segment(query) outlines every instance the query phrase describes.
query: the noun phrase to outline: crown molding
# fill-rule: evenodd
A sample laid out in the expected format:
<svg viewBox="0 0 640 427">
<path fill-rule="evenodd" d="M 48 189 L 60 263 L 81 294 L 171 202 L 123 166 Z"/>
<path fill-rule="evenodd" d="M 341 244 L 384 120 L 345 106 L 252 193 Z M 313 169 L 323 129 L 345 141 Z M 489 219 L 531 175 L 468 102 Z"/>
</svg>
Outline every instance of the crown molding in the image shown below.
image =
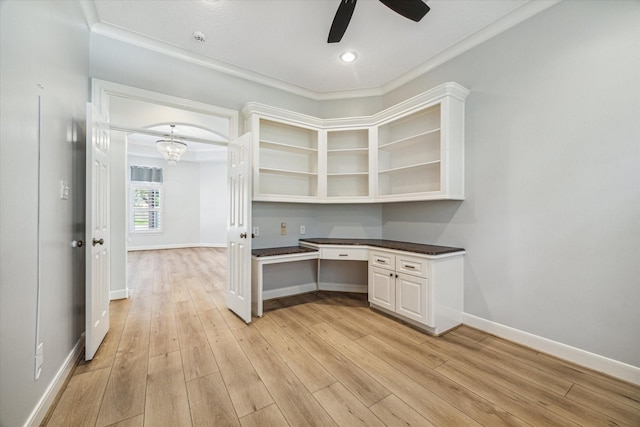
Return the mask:
<svg viewBox="0 0 640 427">
<path fill-rule="evenodd" d="M 359 128 L 373 126 L 386 122 L 421 107 L 426 107 L 438 103 L 445 97 L 449 97 L 464 101 L 471 91 L 454 82 L 447 82 L 428 90 L 386 109 L 369 116 L 364 116 L 324 119 L 255 102 L 249 102 L 240 110 L 243 117 L 247 118 L 254 114 L 258 114 L 265 117 L 273 118 L 297 124 L 303 127 L 312 127 L 318 129 L 328 130 L 336 128 Z"/>
<path fill-rule="evenodd" d="M 172 45 L 104 23 L 100 22 L 95 5 L 92 0 L 80 0 L 90 32 L 169 56 L 239 78 L 318 101 L 335 100 L 381 96 L 398 88 L 463 53 L 556 4 L 562 0 L 531 0 L 502 18 L 452 46 L 420 65 L 377 88 L 370 88 L 324 92 L 313 91 L 296 85 L 201 55 L 193 53 Z"/>
</svg>

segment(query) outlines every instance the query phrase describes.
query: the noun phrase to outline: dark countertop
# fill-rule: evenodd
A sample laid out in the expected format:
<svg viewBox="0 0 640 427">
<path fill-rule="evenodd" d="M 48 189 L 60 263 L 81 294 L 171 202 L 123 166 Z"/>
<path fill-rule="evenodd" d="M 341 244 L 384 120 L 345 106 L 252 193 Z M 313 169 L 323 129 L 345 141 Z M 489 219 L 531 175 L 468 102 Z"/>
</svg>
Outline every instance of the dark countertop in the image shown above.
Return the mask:
<svg viewBox="0 0 640 427">
<path fill-rule="evenodd" d="M 274 248 L 254 249 L 252 251 L 252 256 L 261 257 L 275 256 L 293 254 L 312 252 L 317 252 L 317 249 L 307 247 L 299 246 L 292 246 L 288 247 L 278 247 Z"/>
<path fill-rule="evenodd" d="M 304 238 L 299 241 L 322 245 L 352 245 L 377 247 L 385 249 L 398 250 L 435 256 L 444 254 L 464 251 L 465 249 L 461 248 L 423 244 L 397 241 L 377 239 L 351 239 L 329 238 Z"/>
</svg>

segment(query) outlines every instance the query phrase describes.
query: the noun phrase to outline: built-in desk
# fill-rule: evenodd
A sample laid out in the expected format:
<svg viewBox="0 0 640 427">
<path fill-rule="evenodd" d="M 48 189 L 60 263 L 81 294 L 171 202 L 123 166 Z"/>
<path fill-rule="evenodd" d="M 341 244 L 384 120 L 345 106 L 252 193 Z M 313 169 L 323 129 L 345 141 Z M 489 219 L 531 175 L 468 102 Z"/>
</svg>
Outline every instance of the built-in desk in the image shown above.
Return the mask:
<svg viewBox="0 0 640 427">
<path fill-rule="evenodd" d="M 274 287 L 265 282 L 265 271 L 268 265 L 287 263 L 288 268 L 295 268 L 295 264 L 290 264 L 311 260 L 317 260 L 319 256 L 319 252 L 317 249 L 303 246 L 292 246 L 290 247 L 284 247 L 260 249 L 256 249 L 252 250 L 252 311 L 255 316 L 260 317 L 263 315 L 263 301 L 270 299 L 313 291 L 317 290 L 317 269 L 314 282 L 290 283 Z"/>
<path fill-rule="evenodd" d="M 436 335 L 462 324 L 463 292 L 463 261 L 464 249 L 460 248 L 375 239 L 308 238 L 299 240 L 300 246 L 252 250 L 252 303 L 254 315 L 260 317 L 263 313 L 263 300 L 319 290 L 325 290 L 367 293 L 371 307 L 392 315 Z M 269 280 L 268 268 L 277 268 L 271 272 L 277 279 Z M 283 276 L 287 269 L 291 270 L 292 281 Z"/>
</svg>

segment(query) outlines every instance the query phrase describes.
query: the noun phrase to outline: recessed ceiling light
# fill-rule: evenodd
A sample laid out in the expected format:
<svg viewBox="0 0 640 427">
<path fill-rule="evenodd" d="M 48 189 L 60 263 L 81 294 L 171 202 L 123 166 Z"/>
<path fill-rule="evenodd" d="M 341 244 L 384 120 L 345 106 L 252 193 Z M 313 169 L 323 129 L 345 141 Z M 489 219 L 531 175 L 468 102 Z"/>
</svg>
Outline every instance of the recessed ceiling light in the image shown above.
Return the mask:
<svg viewBox="0 0 640 427">
<path fill-rule="evenodd" d="M 357 54 L 353 51 L 348 51 L 346 52 L 345 52 L 340 55 L 340 59 L 344 62 L 350 63 L 351 62 L 355 61 L 357 58 Z"/>
</svg>

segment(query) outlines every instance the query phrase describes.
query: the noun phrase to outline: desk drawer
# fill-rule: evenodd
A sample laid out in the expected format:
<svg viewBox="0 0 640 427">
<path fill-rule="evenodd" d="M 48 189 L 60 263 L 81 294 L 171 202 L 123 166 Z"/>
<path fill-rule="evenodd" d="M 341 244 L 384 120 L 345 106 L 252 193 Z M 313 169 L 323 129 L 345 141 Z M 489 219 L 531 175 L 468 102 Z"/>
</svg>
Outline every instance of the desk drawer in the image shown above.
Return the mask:
<svg viewBox="0 0 640 427">
<path fill-rule="evenodd" d="M 427 278 L 428 276 L 427 269 L 428 271 L 428 260 L 416 257 L 405 255 L 396 255 L 396 271 L 399 273 L 404 273 L 420 277 Z"/>
<path fill-rule="evenodd" d="M 335 247 L 325 248 L 321 247 L 320 252 L 320 259 L 343 260 L 351 260 L 368 261 L 368 248 L 356 247 L 357 248 L 345 246 L 347 247 Z"/>
<path fill-rule="evenodd" d="M 391 270 L 395 270 L 395 266 L 396 256 L 392 254 L 384 252 L 374 251 L 370 251 L 369 265 L 377 267 Z"/>
</svg>

